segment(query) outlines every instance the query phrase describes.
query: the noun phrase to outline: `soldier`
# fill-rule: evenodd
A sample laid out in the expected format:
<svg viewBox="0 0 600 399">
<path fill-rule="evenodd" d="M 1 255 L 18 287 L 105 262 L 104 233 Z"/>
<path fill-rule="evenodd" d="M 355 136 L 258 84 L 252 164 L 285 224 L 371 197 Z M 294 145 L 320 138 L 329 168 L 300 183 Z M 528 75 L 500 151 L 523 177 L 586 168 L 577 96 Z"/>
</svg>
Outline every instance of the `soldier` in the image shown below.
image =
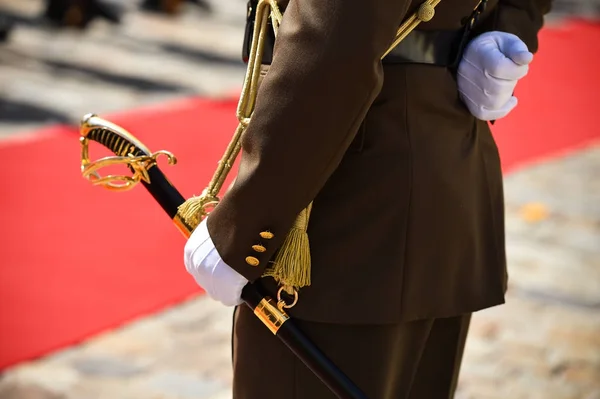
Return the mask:
<svg viewBox="0 0 600 399">
<path fill-rule="evenodd" d="M 311 208 L 308 229 L 311 261 L 310 282 L 299 290 L 298 302 L 288 312 L 303 330 L 371 399 L 448 398 L 454 395 L 471 313 L 503 303 L 507 285 L 502 179 L 499 154 L 487 122 L 505 117 L 518 103 L 513 93 L 518 81 L 525 76 L 538 46 L 537 36 L 550 0 L 500 0 L 483 2 L 472 15 L 476 1 L 441 0 L 431 21 L 423 23 L 381 61 L 401 21 L 416 11 L 421 4 L 404 0 L 292 0 L 280 3 L 284 16 L 271 53 L 267 51 L 254 113 L 242 140 L 242 155 L 236 181 L 218 205 L 193 233 L 185 247 L 185 266 L 208 295 L 228 306 L 240 305 L 241 289 L 251 280 L 275 297 L 283 281 L 270 272 L 299 214 Z M 246 307 L 237 307 L 234 321 L 234 399 L 333 397 L 323 384 L 278 341 Z"/>
</svg>

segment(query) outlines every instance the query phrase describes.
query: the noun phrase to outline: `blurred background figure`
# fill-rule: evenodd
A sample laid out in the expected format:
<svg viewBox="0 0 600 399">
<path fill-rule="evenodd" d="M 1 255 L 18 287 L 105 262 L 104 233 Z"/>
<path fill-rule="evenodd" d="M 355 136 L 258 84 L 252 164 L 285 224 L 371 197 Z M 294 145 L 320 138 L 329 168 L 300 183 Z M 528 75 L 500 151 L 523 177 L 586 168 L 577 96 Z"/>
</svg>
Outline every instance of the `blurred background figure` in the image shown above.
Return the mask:
<svg viewBox="0 0 600 399">
<path fill-rule="evenodd" d="M 45 0 L 43 10 L 38 21 L 48 23 L 56 28 L 73 28 L 82 30 L 87 29 L 94 20 L 103 20 L 113 24 L 120 24 L 126 13 L 132 9 L 130 1 L 100 0 Z M 181 14 L 186 3 L 196 6 L 204 13 L 209 13 L 213 10 L 209 0 L 141 0 L 135 3 L 140 10 L 167 16 L 176 16 Z M 0 3 L 0 43 L 8 40 L 11 32 L 17 25 L 11 17 L 3 14 L 2 5 Z"/>
<path fill-rule="evenodd" d="M 82 29 L 86 28 L 91 21 L 97 18 L 102 18 L 112 23 L 119 23 L 121 20 L 122 10 L 113 3 L 100 0 L 47 0 L 44 15 L 47 20 L 61 27 L 73 27 Z"/>
<path fill-rule="evenodd" d="M 209 2 L 205 0 L 145 0 L 141 3 L 141 7 L 143 10 L 154 11 L 172 15 L 176 14 L 180 12 L 183 4 L 187 1 L 189 3 L 194 4 L 206 11 L 211 11 L 211 6 Z"/>
<path fill-rule="evenodd" d="M 6 41 L 8 38 L 12 28 L 13 24 L 11 20 L 5 16 L 1 15 L 0 16 L 0 43 Z"/>
</svg>

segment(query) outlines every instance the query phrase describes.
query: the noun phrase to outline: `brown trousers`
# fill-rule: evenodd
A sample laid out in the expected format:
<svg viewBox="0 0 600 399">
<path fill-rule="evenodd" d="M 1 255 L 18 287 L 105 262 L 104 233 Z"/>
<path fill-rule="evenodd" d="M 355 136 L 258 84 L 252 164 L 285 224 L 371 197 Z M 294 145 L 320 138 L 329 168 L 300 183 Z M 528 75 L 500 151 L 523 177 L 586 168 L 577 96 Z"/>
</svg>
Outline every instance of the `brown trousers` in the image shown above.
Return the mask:
<svg viewBox="0 0 600 399">
<path fill-rule="evenodd" d="M 421 320 L 393 325 L 338 325 L 294 320 L 305 334 L 351 379 L 365 392 L 369 399 L 443 399 L 453 398 L 470 320 L 470 315 L 449 318 Z M 262 324 L 246 306 L 237 307 L 234 317 L 233 348 L 234 379 L 233 384 L 233 399 L 327 399 L 335 397 L 319 379 L 303 364 Z"/>
</svg>

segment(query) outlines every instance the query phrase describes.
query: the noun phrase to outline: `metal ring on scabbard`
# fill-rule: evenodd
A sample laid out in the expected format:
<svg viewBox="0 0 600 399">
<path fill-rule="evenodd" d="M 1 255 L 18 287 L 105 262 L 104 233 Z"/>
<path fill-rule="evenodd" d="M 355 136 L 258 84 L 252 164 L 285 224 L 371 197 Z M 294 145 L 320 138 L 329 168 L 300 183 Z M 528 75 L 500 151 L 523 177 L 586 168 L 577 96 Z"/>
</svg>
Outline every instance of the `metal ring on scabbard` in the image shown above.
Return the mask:
<svg viewBox="0 0 600 399">
<path fill-rule="evenodd" d="M 149 183 L 148 169 L 155 165 L 159 156 L 163 155 L 167 157 L 169 165 L 174 165 L 177 161 L 174 155 L 167 151 L 159 151 L 152 153 L 149 149 L 130 133 L 122 128 L 93 114 L 88 114 L 81 120 L 80 141 L 82 146 L 81 161 L 81 169 L 83 176 L 95 185 L 100 185 L 112 191 L 124 191 L 132 188 L 141 181 Z M 100 143 L 116 155 L 102 158 L 96 161 L 91 161 L 89 157 L 89 140 Z M 116 165 L 125 165 L 132 171 L 132 176 L 120 175 L 112 175 L 102 176 L 97 172 L 103 168 Z"/>
<path fill-rule="evenodd" d="M 287 304 L 287 302 L 282 297 L 282 293 L 284 292 L 285 288 L 284 286 L 280 287 L 277 293 L 277 306 L 278 308 L 281 312 L 285 312 L 284 309 L 289 309 L 293 307 L 297 304 L 299 297 L 298 292 L 295 288 L 293 291 L 293 300 L 291 304 Z"/>
</svg>

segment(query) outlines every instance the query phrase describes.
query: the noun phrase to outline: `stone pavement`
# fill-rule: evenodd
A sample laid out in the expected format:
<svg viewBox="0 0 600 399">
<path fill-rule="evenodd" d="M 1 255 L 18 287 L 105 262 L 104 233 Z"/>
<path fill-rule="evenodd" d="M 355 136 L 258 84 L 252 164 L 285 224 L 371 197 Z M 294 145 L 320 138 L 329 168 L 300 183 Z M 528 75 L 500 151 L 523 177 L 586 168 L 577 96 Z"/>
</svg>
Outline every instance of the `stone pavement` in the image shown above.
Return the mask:
<svg viewBox="0 0 600 399">
<path fill-rule="evenodd" d="M 506 177 L 507 237 L 511 278 L 507 304 L 475 314 L 467 345 L 457 398 L 463 399 L 600 399 L 600 178 L 600 143 L 596 146 L 510 175 Z M 0 44 L 0 136 L 18 135 L 24 131 L 55 122 L 76 122 L 84 113 L 117 111 L 188 95 L 222 96 L 238 89 L 245 70 L 239 59 L 245 0 L 214 1 L 212 15 L 190 7 L 185 14 L 173 20 L 132 11 L 125 25 L 116 28 L 100 22 L 82 36 L 70 31 L 56 32 L 38 27 L 34 20 L 42 4 L 37 0 L 0 0 L 0 10 L 17 15 L 22 22 L 7 44 Z M 0 377 L 0 399 L 229 399 L 231 379 L 230 350 L 231 311 L 201 296 L 95 337 L 82 344 L 4 371 Z"/>
<path fill-rule="evenodd" d="M 37 18 L 42 11 L 43 2 L 39 0 L 0 0 L 0 13 L 11 15 L 19 22 L 6 43 L 0 43 L 0 136 L 31 130 L 43 124 L 56 123 L 77 123 L 85 113 L 94 112 L 101 114 L 135 108 L 185 96 L 221 96 L 239 92 L 246 68 L 241 60 L 241 45 L 245 20 L 245 0 L 214 1 L 212 14 L 190 5 L 179 16 L 172 18 L 134 11 L 135 0 L 123 0 L 129 10 L 122 25 L 116 26 L 100 21 L 95 22 L 88 31 L 82 33 L 72 30 L 57 30 L 42 26 Z"/>
</svg>

